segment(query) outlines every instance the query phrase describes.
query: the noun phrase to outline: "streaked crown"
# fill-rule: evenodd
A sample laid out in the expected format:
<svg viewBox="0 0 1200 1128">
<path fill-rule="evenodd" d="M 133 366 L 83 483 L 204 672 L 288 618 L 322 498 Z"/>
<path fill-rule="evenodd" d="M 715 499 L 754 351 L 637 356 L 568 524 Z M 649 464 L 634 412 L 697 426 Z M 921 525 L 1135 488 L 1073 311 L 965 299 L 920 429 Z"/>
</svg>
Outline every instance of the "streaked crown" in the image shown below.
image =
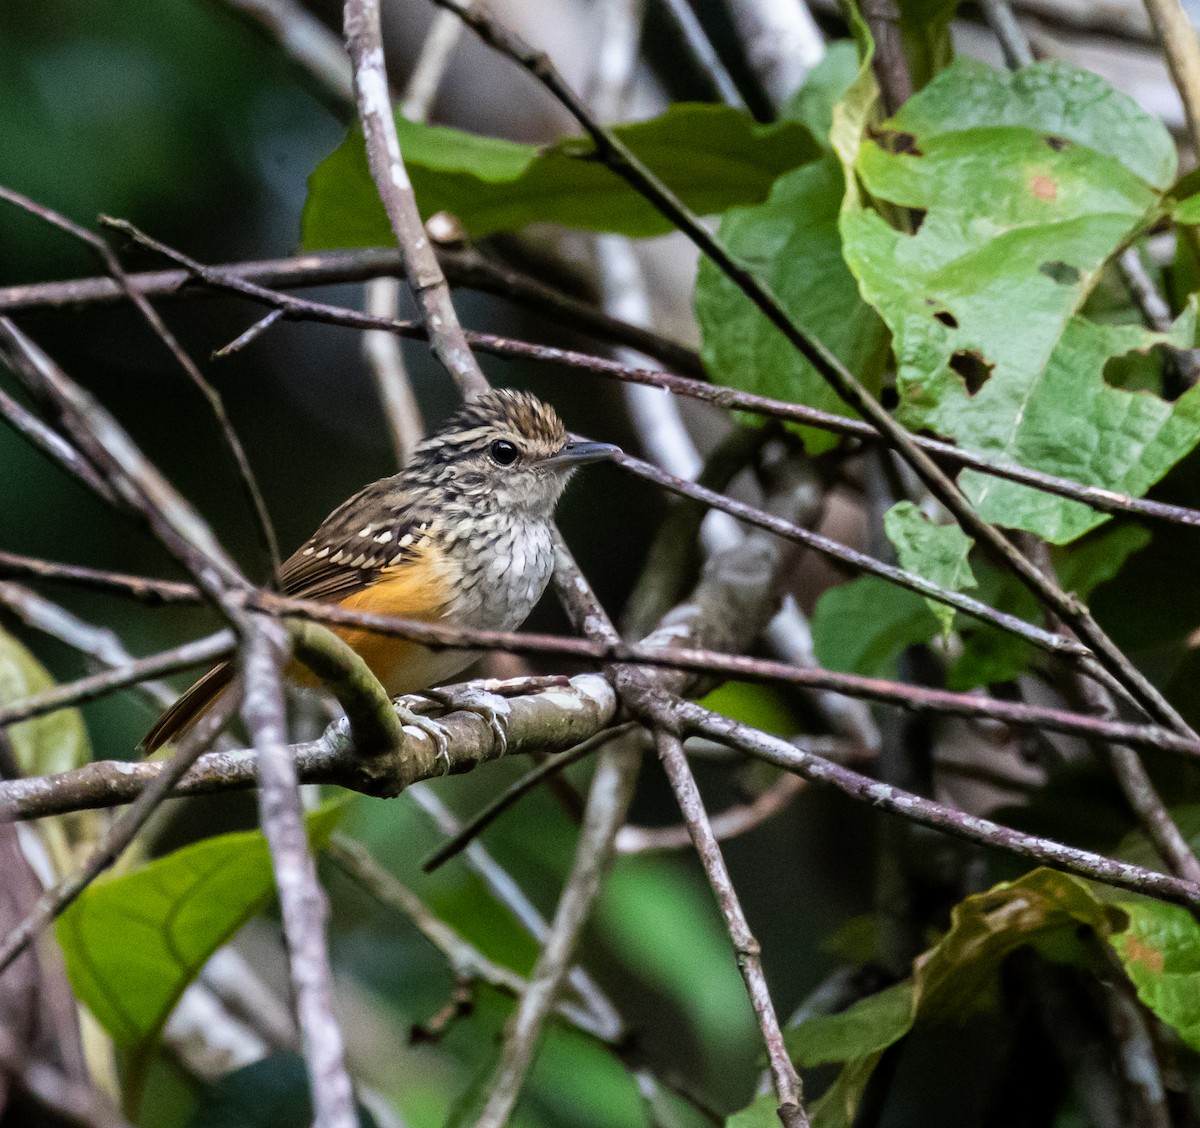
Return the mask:
<svg viewBox="0 0 1200 1128">
<path fill-rule="evenodd" d="M 561 451 L 568 440 L 567 431 L 556 411 L 529 392 L 506 389 L 490 391 L 465 403 L 450 415 L 438 431 L 415 447 L 410 463 L 410 469 L 418 470 L 424 465 L 460 461 L 478 453 L 499 453 L 498 464 L 503 467 L 509 454 L 504 448 L 490 449 L 497 443 L 508 442 L 516 448 L 517 456 L 509 465 L 523 462 L 530 463 L 549 458 Z"/>
</svg>

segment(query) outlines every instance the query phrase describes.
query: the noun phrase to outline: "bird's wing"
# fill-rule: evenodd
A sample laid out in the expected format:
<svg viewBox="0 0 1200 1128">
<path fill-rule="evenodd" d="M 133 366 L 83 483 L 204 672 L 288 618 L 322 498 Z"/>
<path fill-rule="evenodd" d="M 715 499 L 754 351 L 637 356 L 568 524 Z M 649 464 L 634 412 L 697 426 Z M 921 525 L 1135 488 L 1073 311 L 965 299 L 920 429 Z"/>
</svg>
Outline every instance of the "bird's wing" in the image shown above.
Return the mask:
<svg viewBox="0 0 1200 1128">
<path fill-rule="evenodd" d="M 387 578 L 422 554 L 430 522 L 403 501 L 386 495 L 394 495 L 395 487 L 389 480 L 368 486 L 333 512 L 309 539 L 282 566 L 280 578 L 282 593 L 299 598 L 338 602 Z"/>
</svg>

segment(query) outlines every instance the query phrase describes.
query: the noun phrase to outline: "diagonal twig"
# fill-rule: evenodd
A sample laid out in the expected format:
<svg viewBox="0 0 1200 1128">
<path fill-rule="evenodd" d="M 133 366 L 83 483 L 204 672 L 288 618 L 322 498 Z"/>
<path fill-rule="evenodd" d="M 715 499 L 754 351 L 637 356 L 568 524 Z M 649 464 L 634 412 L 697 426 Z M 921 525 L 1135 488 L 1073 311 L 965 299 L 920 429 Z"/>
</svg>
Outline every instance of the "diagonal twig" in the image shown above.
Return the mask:
<svg viewBox="0 0 1200 1128">
<path fill-rule="evenodd" d="M 468 330 L 464 336 L 473 349 L 503 358 L 561 365 L 596 375 L 661 388 L 722 407 L 788 420 L 868 442 L 882 442 L 879 432 L 868 422 L 659 370 L 635 367 L 591 354 Z M 297 297 L 258 283 L 251 275 L 203 264 L 151 237 L 125 221 L 109 221 L 136 241 L 183 266 L 186 273 L 162 272 L 176 286 L 188 278 L 283 311 L 285 317 L 361 329 L 385 328 L 403 337 L 426 339 L 425 327 L 410 321 L 390 321 L 357 311 Z M 1103 513 L 1123 513 L 1200 527 L 1200 510 L 1132 497 L 1106 488 L 1087 485 L 1010 463 L 998 462 L 941 440 L 911 436 L 919 448 L 949 467 L 973 469 L 1085 504 Z M 669 343 L 636 338 L 636 327 L 627 327 L 614 339 L 647 354 L 671 362 L 664 352 Z M 259 264 L 265 272 L 274 263 Z M 286 284 L 298 284 L 290 274 Z"/>
<path fill-rule="evenodd" d="M 92 249 L 117 285 L 169 351 L 208 404 L 235 464 L 240 484 L 254 515 L 258 532 L 274 578 L 278 574 L 280 559 L 277 541 L 267 508 L 244 448 L 227 414 L 220 394 L 202 374 L 142 292 L 130 283 L 121 263 L 104 239 L 56 212 L 10 189 L 0 186 L 0 197 L 79 240 Z"/>
<path fill-rule="evenodd" d="M 824 344 L 810 334 L 791 316 L 775 294 L 750 266 L 736 258 L 624 143 L 590 114 L 545 53 L 533 48 L 484 10 L 459 0 L 433 0 L 439 6 L 454 11 L 486 43 L 530 73 L 578 121 L 595 146 L 596 158 L 628 183 L 698 247 L 771 322 L 847 404 L 878 431 L 884 443 L 896 451 L 963 528 L 1003 566 L 1009 569 L 1047 608 L 1057 614 L 1093 651 L 1098 661 L 1124 686 L 1148 714 L 1182 733 L 1191 734 L 1190 726 L 1157 688 L 1141 673 L 1098 625 L 1080 599 L 1065 592 L 1040 572 L 998 529 L 982 519 L 953 482 Z"/>
</svg>

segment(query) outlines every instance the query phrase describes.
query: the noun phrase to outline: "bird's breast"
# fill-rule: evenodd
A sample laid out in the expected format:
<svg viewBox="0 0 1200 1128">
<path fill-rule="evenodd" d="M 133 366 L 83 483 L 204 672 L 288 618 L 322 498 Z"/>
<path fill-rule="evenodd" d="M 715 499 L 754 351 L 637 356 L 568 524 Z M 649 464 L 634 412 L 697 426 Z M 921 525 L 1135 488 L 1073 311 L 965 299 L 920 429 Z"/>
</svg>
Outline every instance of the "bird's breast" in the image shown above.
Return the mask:
<svg viewBox="0 0 1200 1128">
<path fill-rule="evenodd" d="M 462 625 L 489 630 L 514 630 L 523 623 L 543 594 L 553 569 L 553 547 L 549 524 L 498 519 L 479 523 L 479 527 L 460 539 L 456 556 L 461 569 L 460 596 L 452 617 Z"/>
</svg>

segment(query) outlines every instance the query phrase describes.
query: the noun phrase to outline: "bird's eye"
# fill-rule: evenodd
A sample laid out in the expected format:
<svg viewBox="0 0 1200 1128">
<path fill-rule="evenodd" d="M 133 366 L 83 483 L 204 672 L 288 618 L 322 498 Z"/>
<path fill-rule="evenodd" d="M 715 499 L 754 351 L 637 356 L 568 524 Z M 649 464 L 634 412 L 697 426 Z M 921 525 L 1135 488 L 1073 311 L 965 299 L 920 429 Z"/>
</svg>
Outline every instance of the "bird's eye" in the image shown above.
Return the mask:
<svg viewBox="0 0 1200 1128">
<path fill-rule="evenodd" d="M 489 446 L 489 453 L 494 462 L 503 467 L 511 466 L 517 460 L 519 451 L 513 443 L 505 440 L 496 440 Z"/>
</svg>

